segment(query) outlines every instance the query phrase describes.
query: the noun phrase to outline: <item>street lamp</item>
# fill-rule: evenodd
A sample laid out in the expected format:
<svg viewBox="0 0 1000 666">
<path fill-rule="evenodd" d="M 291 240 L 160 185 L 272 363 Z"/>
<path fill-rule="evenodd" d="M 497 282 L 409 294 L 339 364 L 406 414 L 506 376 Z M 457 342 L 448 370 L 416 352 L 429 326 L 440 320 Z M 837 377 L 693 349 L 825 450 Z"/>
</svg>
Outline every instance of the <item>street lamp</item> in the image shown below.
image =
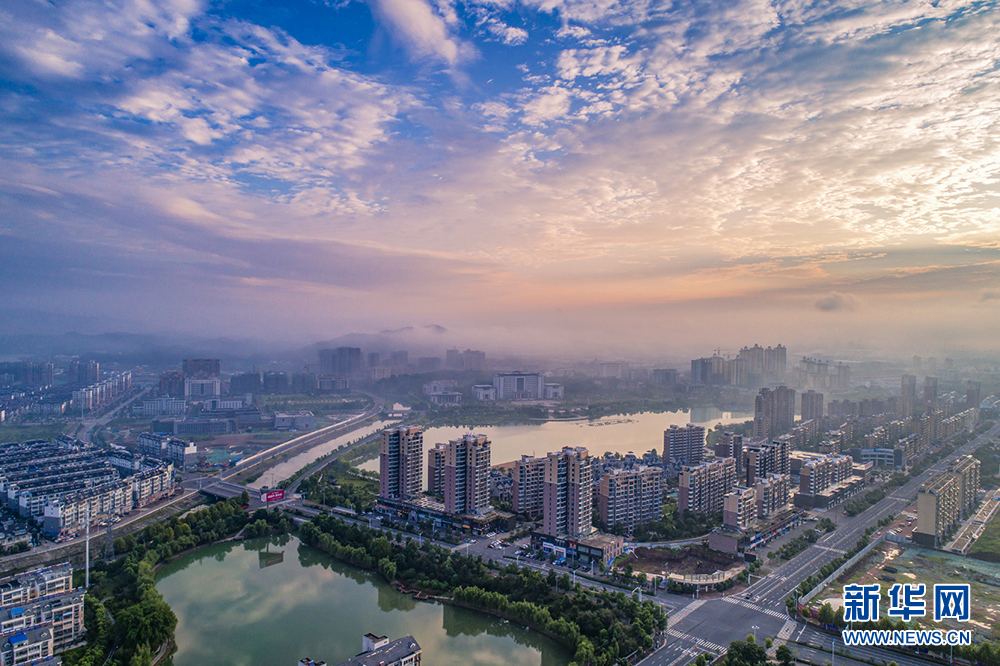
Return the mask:
<svg viewBox="0 0 1000 666">
<path fill-rule="evenodd" d="M 753 632 L 753 636 L 755 644 L 756 644 L 756 631 L 759 627 L 757 625 L 753 625 L 752 628 Z"/>
<path fill-rule="evenodd" d="M 832 652 L 831 666 L 835 666 L 835 639 L 834 637 L 831 641 L 831 654 Z"/>
</svg>

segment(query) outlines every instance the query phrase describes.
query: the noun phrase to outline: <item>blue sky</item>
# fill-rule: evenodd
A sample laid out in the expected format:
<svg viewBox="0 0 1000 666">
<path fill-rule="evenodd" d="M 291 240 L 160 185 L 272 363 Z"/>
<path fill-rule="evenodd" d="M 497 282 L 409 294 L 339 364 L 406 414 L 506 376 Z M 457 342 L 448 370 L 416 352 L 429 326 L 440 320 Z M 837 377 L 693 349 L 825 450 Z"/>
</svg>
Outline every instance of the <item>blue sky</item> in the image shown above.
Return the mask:
<svg viewBox="0 0 1000 666">
<path fill-rule="evenodd" d="M 263 2 L 25 0 L 0 7 L 0 279 L 6 291 L 0 310 L 9 331 L 38 330 L 161 330 L 304 340 L 411 325 L 441 324 L 455 333 L 453 342 L 551 351 L 608 349 L 639 353 L 778 340 L 816 347 L 850 341 L 882 347 L 997 349 L 1000 243 L 1000 41 L 1000 10 L 991 2 L 544 0 L 407 0 Z"/>
</svg>

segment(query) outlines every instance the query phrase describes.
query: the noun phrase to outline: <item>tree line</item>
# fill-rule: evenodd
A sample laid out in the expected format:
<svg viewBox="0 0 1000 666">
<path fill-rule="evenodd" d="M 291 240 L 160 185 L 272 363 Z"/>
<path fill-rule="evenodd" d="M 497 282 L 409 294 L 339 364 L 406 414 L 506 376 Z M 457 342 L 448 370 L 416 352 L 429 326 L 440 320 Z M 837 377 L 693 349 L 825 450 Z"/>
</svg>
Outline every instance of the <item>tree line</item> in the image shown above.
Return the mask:
<svg viewBox="0 0 1000 666">
<path fill-rule="evenodd" d="M 378 571 L 389 581 L 397 580 L 407 585 L 441 595 L 450 595 L 453 600 L 468 606 L 500 615 L 541 630 L 563 642 L 574 652 L 574 662 L 579 665 L 608 666 L 633 653 L 651 648 L 656 634 L 666 627 L 666 616 L 660 607 L 649 601 L 641 603 L 622 592 L 592 592 L 559 578 L 552 572 L 548 578 L 537 571 L 511 564 L 504 567 L 485 562 L 481 556 L 469 556 L 426 542 L 422 546 L 400 534 L 391 540 L 383 532 L 360 525 L 350 524 L 336 516 L 320 516 L 300 527 L 299 536 L 305 542 L 351 564 Z"/>
</svg>

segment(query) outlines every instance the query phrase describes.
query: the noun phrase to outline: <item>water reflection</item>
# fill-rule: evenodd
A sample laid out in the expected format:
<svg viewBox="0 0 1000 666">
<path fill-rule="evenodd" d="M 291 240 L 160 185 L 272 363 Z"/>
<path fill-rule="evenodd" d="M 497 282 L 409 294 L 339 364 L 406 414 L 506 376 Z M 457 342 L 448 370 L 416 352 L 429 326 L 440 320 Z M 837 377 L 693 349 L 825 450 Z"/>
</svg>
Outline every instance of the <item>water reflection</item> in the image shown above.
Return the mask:
<svg viewBox="0 0 1000 666">
<path fill-rule="evenodd" d="M 625 454 L 631 451 L 639 456 L 652 449 L 662 453 L 664 431 L 671 425 L 685 425 L 690 422 L 710 428 L 719 423 L 742 422 L 752 418 L 752 412 L 738 411 L 726 412 L 712 406 L 660 413 L 644 413 L 621 416 L 609 416 L 593 422 L 582 421 L 552 421 L 534 425 L 492 426 L 471 428 L 476 432 L 487 435 L 491 441 L 491 456 L 494 464 L 517 460 L 522 455 L 543 455 L 566 446 L 584 446 L 594 455 L 600 455 L 607 451 Z M 436 427 L 427 429 L 424 435 L 425 447 L 459 437 L 470 430 L 465 427 Z M 365 462 L 360 468 L 378 472 L 378 459 Z M 605 424 L 598 428 L 592 424 Z"/>
<path fill-rule="evenodd" d="M 566 666 L 571 656 L 565 648 L 537 633 L 473 611 L 415 600 L 396 591 L 376 574 L 355 569 L 299 542 L 295 537 L 253 539 L 240 543 L 217 544 L 181 558 L 160 570 L 157 586 L 178 616 L 177 651 L 170 661 L 177 666 L 272 666 L 279 663 L 292 663 L 306 655 L 335 665 L 359 652 L 361 635 L 370 631 L 394 637 L 413 635 L 424 649 L 424 662 L 438 666 L 502 666 Z M 261 556 L 287 555 L 279 566 L 259 567 Z"/>
</svg>

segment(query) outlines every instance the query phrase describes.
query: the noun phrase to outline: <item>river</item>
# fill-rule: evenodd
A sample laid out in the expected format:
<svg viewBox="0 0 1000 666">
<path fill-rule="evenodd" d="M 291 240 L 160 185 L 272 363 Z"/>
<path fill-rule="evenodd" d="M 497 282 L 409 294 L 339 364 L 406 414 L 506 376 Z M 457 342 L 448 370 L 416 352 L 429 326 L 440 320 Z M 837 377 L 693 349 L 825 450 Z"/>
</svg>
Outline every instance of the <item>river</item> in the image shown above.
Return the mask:
<svg viewBox="0 0 1000 666">
<path fill-rule="evenodd" d="M 423 649 L 422 662 L 430 666 L 567 666 L 572 656 L 564 647 L 530 630 L 477 612 L 434 603 L 420 602 L 399 593 L 378 575 L 346 565 L 288 535 L 212 545 L 165 565 L 158 574 L 157 587 L 179 618 L 175 634 L 177 647 L 167 666 L 291 666 L 304 656 L 336 665 L 361 651 L 361 636 L 369 631 L 393 639 L 412 634 Z"/>
<path fill-rule="evenodd" d="M 726 424 L 745 421 L 753 418 L 752 412 L 726 412 L 710 407 L 693 408 L 693 410 L 605 417 L 595 421 L 550 421 L 532 425 L 489 426 L 471 428 L 472 432 L 486 435 L 491 443 L 491 460 L 494 465 L 517 460 L 522 454 L 540 455 L 559 450 L 565 446 L 585 446 L 592 455 L 601 455 L 607 451 L 625 454 L 631 451 L 640 456 L 652 448 L 663 454 L 663 433 L 671 424 L 684 425 L 691 423 L 711 428 L 720 423 Z M 431 427 L 424 432 L 424 447 L 427 451 L 435 444 L 459 437 L 471 431 L 466 427 Z M 361 464 L 362 469 L 378 472 L 378 459 Z"/>
<path fill-rule="evenodd" d="M 359 438 L 378 431 L 396 422 L 380 420 L 338 437 L 333 438 L 306 450 L 270 468 L 253 482 L 246 484 L 250 487 L 258 489 L 265 485 L 273 487 L 280 481 L 290 477 L 305 466 Z"/>
</svg>

